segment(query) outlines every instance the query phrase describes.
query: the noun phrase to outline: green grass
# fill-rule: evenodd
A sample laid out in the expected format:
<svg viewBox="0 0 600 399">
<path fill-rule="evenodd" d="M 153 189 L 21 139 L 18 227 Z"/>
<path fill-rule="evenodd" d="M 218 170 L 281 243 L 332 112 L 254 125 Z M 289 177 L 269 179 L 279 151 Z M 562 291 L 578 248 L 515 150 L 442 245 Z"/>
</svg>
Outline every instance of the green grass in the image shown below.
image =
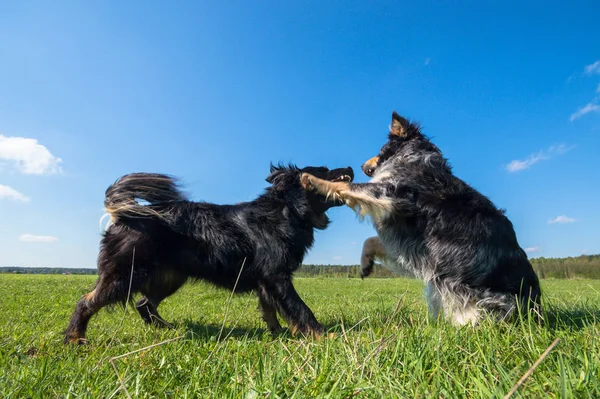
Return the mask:
<svg viewBox="0 0 600 399">
<path fill-rule="evenodd" d="M 0 398 L 45 397 L 125 397 L 108 358 L 179 336 L 185 338 L 115 361 L 119 371 L 132 397 L 304 398 L 309 397 L 353 398 L 412 397 L 482 398 L 503 397 L 555 338 L 562 340 L 513 397 L 600 397 L 600 280 L 542 281 L 547 308 L 547 323 L 540 327 L 529 321 L 517 324 L 495 324 L 488 321 L 477 327 L 454 328 L 446 324 L 428 321 L 421 282 L 407 279 L 368 279 L 296 278 L 298 290 L 320 321 L 337 336 L 319 341 L 282 335 L 274 338 L 266 331 L 256 309 L 257 301 L 252 294 L 233 296 L 221 342 L 217 338 L 225 316 L 229 293 L 205 284 L 188 285 L 161 305 L 161 314 L 176 325 L 175 330 L 158 330 L 145 325 L 130 307 L 122 324 L 123 309 L 103 310 L 91 321 L 88 333 L 89 344 L 83 347 L 63 346 L 61 332 L 65 329 L 76 301 L 93 283 L 95 276 L 70 276 L 0 275 Z"/>
</svg>

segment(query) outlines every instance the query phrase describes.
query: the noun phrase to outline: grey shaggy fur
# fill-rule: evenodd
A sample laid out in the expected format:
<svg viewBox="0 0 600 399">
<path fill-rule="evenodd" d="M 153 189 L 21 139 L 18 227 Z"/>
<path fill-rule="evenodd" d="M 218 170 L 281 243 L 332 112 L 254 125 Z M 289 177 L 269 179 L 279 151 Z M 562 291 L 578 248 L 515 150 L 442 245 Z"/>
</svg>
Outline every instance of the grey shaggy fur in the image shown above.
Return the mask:
<svg viewBox="0 0 600 399">
<path fill-rule="evenodd" d="M 301 179 L 304 188 L 343 200 L 362 216 L 370 216 L 386 253 L 386 258 L 394 260 L 398 266 L 412 271 L 425 281 L 430 313 L 434 317 L 443 312 L 447 319 L 458 325 L 475 324 L 484 313 L 491 313 L 500 318 L 513 316 L 518 306 L 538 310 L 541 294 L 538 278 L 518 242 L 511 221 L 490 200 L 463 181 L 453 175 L 451 167 L 438 148 L 423 135 L 418 124 L 413 123 L 393 112 L 388 142 L 381 148 L 380 154 L 363 165 L 363 170 L 373 178 L 369 182 L 361 184 L 331 183 L 305 174 Z"/>
</svg>

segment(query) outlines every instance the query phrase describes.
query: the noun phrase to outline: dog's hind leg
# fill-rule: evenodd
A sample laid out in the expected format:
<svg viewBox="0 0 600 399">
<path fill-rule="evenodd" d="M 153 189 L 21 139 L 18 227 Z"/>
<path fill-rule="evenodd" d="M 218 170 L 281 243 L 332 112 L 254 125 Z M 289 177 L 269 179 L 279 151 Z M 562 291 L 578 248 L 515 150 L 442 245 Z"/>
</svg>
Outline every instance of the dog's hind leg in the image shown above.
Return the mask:
<svg viewBox="0 0 600 399">
<path fill-rule="evenodd" d="M 129 289 L 129 282 L 126 278 L 115 280 L 110 276 L 101 275 L 98 280 L 94 289 L 90 292 L 82 297 L 77 303 L 73 314 L 65 333 L 64 343 L 71 343 L 84 344 L 87 342 L 85 338 L 88 323 L 92 316 L 98 312 L 102 307 L 119 302 L 126 302 Z M 135 292 L 137 287 L 133 286 L 131 292 Z"/>
<path fill-rule="evenodd" d="M 100 309 L 94 306 L 90 306 L 96 293 L 96 289 L 95 289 L 82 297 L 76 304 L 75 311 L 65 332 L 64 343 L 70 343 L 83 344 L 87 343 L 85 336 L 89 320 L 98 310 Z"/>
<path fill-rule="evenodd" d="M 480 311 L 475 301 L 469 301 L 461 306 L 455 304 L 451 311 L 451 323 L 457 326 L 469 325 L 475 326 L 478 322 L 480 318 Z"/>
<path fill-rule="evenodd" d="M 266 322 L 269 329 L 272 334 L 278 333 L 282 328 L 277 318 L 277 312 L 275 307 L 271 299 L 263 285 L 260 285 L 257 291 L 259 302 L 259 308 L 261 312 L 263 320 Z"/>
<path fill-rule="evenodd" d="M 494 316 L 499 320 L 514 320 L 517 315 L 519 310 L 527 312 L 525 308 L 519 309 L 515 294 L 484 291 L 481 295 L 481 299 L 477 303 L 480 308 L 487 314 Z"/>
<path fill-rule="evenodd" d="M 150 300 L 147 296 L 143 296 L 140 300 L 137 301 L 135 306 L 139 313 L 142 318 L 146 324 L 153 324 L 159 327 L 171 327 L 171 324 L 164 320 L 159 314 L 157 309 L 159 302 L 153 301 L 155 300 Z"/>
<path fill-rule="evenodd" d="M 470 325 L 475 326 L 478 322 L 481 316 L 481 309 L 478 304 L 476 295 L 468 287 L 452 285 L 450 288 L 446 286 L 442 285 L 442 287 L 437 287 L 440 291 L 442 304 L 446 319 L 456 326 Z"/>
<path fill-rule="evenodd" d="M 148 324 L 153 324 L 159 327 L 172 327 L 172 325 L 162 318 L 159 314 L 157 309 L 161 301 L 174 293 L 187 281 L 187 277 L 170 270 L 157 272 L 147 281 L 141 289 L 144 296 L 136 303 L 136 308 L 144 321 Z"/>
<path fill-rule="evenodd" d="M 319 323 L 310 309 L 302 300 L 293 286 L 290 277 L 286 276 L 263 282 L 264 289 L 270 303 L 273 303 L 280 314 L 287 322 L 293 335 L 300 333 L 307 335 L 321 336 L 324 332 L 324 328 Z"/>
</svg>

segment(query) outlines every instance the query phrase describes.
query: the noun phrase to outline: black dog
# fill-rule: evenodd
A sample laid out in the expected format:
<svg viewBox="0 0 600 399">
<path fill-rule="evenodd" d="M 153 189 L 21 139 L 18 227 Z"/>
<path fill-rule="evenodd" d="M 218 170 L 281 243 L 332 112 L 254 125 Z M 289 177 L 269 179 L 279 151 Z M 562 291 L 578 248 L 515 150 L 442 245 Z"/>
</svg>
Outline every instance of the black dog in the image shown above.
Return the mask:
<svg viewBox="0 0 600 399">
<path fill-rule="evenodd" d="M 354 175 L 351 168 L 330 170 L 325 167 L 271 167 L 271 173 L 267 180 L 272 185 L 254 201 L 235 205 L 220 205 L 186 200 L 171 177 L 158 174 L 135 173 L 124 176 L 106 190 L 105 208 L 114 222 L 102 238 L 98 264 L 99 277 L 93 290 L 80 299 L 66 331 L 65 342 L 85 343 L 85 335 L 89 319 L 104 306 L 120 302 L 126 302 L 129 290 L 144 294 L 135 306 L 146 323 L 169 325 L 158 315 L 157 308 L 161 301 L 175 292 L 190 278 L 206 280 L 231 290 L 237 282 L 235 292 L 257 291 L 261 311 L 264 319 L 271 331 L 275 332 L 281 328 L 276 315 L 277 311 L 288 323 L 292 332 L 320 335 L 324 331 L 311 311 L 301 299 L 292 285 L 292 274 L 300 265 L 307 251 L 313 245 L 314 229 L 325 229 L 330 221 L 325 213 L 330 207 L 344 205 L 339 200 L 329 199 L 303 190 L 299 181 L 301 173 L 308 173 L 332 181 L 352 181 Z"/>
<path fill-rule="evenodd" d="M 454 175 L 449 164 L 438 148 L 423 135 L 418 125 L 410 122 L 394 112 L 388 141 L 378 155 L 365 163 L 362 169 L 372 178 L 368 184 L 353 184 L 342 182 L 328 182 L 305 173 L 300 179 L 304 187 L 328 197 L 339 198 L 362 215 L 371 216 L 388 258 L 393 259 L 399 267 L 411 269 L 426 282 L 430 310 L 434 318 L 443 307 L 446 316 L 456 324 L 477 323 L 482 311 L 494 313 L 502 318 L 513 314 L 518 302 L 523 308 L 538 309 L 541 293 L 538 278 L 517 240 L 512 224 L 502 210 L 497 209 L 491 201 Z"/>
</svg>

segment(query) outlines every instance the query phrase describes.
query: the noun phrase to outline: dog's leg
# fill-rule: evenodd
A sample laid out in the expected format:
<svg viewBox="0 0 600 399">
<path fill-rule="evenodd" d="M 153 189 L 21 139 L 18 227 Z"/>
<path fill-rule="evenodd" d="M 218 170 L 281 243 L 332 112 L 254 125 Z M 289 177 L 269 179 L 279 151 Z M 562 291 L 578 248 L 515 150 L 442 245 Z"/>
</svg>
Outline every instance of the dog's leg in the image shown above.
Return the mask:
<svg viewBox="0 0 600 399">
<path fill-rule="evenodd" d="M 452 314 L 452 323 L 457 326 L 461 326 L 470 324 L 471 326 L 475 326 L 479 320 L 480 316 L 480 311 L 475 301 L 470 301 L 463 305 L 459 307 L 455 307 Z"/>
<path fill-rule="evenodd" d="M 437 320 L 441 313 L 442 307 L 441 295 L 434 281 L 430 280 L 427 284 L 425 290 L 426 299 L 427 299 L 429 317 L 433 320 Z"/>
<path fill-rule="evenodd" d="M 82 297 L 76 304 L 75 311 L 65 332 L 64 343 L 83 344 L 87 343 L 85 336 L 89 320 L 100 308 L 95 305 L 93 298 L 95 295 L 95 290 Z"/>
<path fill-rule="evenodd" d="M 510 293 L 504 293 L 485 291 L 481 293 L 481 297 L 477 304 L 486 314 L 493 316 L 498 320 L 511 321 L 509 320 L 516 321 L 518 318 L 519 312 L 526 314 L 527 310 L 523 303 L 518 303 L 516 294 Z"/>
<path fill-rule="evenodd" d="M 445 287 L 445 288 L 441 290 L 442 303 L 446 319 L 450 321 L 453 325 L 458 326 L 470 325 L 475 326 L 479 320 L 481 315 L 481 310 L 477 303 L 477 299 L 473 292 L 467 287 L 458 285 L 460 286 Z"/>
<path fill-rule="evenodd" d="M 290 278 L 286 276 L 265 282 L 264 287 L 266 293 L 282 317 L 286 320 L 293 335 L 300 333 L 307 335 L 312 335 L 318 337 L 324 333 L 324 329 L 319 323 L 310 309 L 302 300 L 294 288 Z"/>
<path fill-rule="evenodd" d="M 307 173 L 303 173 L 300 178 L 301 185 L 304 189 L 318 193 L 321 195 L 344 201 L 346 205 L 353 209 L 362 217 L 369 215 L 376 221 L 387 218 L 393 212 L 397 212 L 405 216 L 414 214 L 417 210 L 413 202 L 407 195 L 403 195 L 401 190 L 388 183 L 358 183 L 332 182 L 318 178 Z"/>
<path fill-rule="evenodd" d="M 386 252 L 382 242 L 378 236 L 374 236 L 376 237 L 371 237 L 365 240 L 363 247 L 361 258 L 361 278 L 367 277 L 372 273 L 375 259 L 383 260 L 386 256 Z"/>
<path fill-rule="evenodd" d="M 93 291 L 85 295 L 77 302 L 74 313 L 65 332 L 64 342 L 69 343 L 86 344 L 85 336 L 89 320 L 96 313 L 103 307 L 120 301 L 125 302 L 129 291 L 129 281 L 125 280 L 113 281 L 110 276 L 105 276 L 101 275 L 99 278 Z M 137 292 L 138 287 L 134 284 L 131 288 L 131 293 Z"/>
<path fill-rule="evenodd" d="M 157 309 L 161 301 L 174 293 L 187 281 L 187 277 L 168 269 L 155 273 L 146 283 L 141 290 L 144 295 L 136 304 L 136 308 L 144 321 L 148 324 L 152 324 L 162 328 L 172 328 L 173 326 L 160 316 Z"/>
<path fill-rule="evenodd" d="M 152 324 L 160 328 L 171 328 L 174 327 L 160 316 L 157 309 L 158 305 L 156 303 L 145 296 L 143 296 L 136 304 L 136 308 L 142 318 L 146 324 Z"/>
<path fill-rule="evenodd" d="M 263 320 L 266 322 L 269 329 L 272 334 L 276 334 L 282 330 L 282 328 L 277 318 L 276 309 L 272 302 L 272 300 L 269 296 L 265 289 L 264 285 L 260 285 L 257 291 L 259 302 L 259 308 L 261 312 Z"/>
</svg>

